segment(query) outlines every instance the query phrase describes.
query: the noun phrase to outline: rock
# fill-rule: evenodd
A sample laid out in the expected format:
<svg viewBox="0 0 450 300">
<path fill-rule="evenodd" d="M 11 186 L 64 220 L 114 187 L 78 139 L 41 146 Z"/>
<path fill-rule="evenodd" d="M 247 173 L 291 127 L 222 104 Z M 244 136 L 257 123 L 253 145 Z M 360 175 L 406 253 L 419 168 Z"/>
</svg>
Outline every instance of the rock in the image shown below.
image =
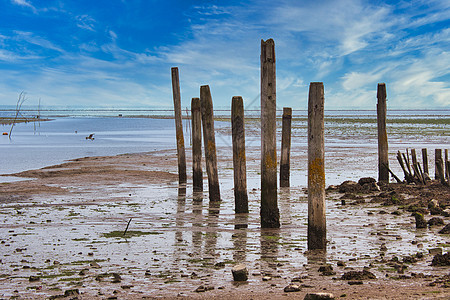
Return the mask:
<svg viewBox="0 0 450 300">
<path fill-rule="evenodd" d="M 334 300 L 335 298 L 333 294 L 329 293 L 307 293 L 304 298 L 304 300 Z"/>
<path fill-rule="evenodd" d="M 199 293 L 200 292 L 206 292 L 206 287 L 202 285 L 198 287 L 195 289 L 195 292 Z"/>
<path fill-rule="evenodd" d="M 301 290 L 300 286 L 296 284 L 290 284 L 284 288 L 284 292 L 297 292 Z"/>
<path fill-rule="evenodd" d="M 361 285 L 364 283 L 361 281 L 348 281 L 348 284 L 351 285 Z"/>
<path fill-rule="evenodd" d="M 79 295 L 80 293 L 78 289 L 69 289 L 71 290 L 66 290 L 64 293 L 64 297 L 75 296 Z"/>
<path fill-rule="evenodd" d="M 262 279 L 264 281 L 268 281 L 272 279 L 272 277 L 268 276 L 263 276 Z"/>
<path fill-rule="evenodd" d="M 113 279 L 112 278 L 112 283 L 117 283 L 121 282 L 122 278 L 121 277 L 118 273 L 112 273 Z"/>
<path fill-rule="evenodd" d="M 29 279 L 30 282 L 35 282 L 40 280 L 40 277 L 36 276 L 30 276 Z"/>
<path fill-rule="evenodd" d="M 443 252 L 442 248 L 432 248 L 428 250 L 430 251 L 429 252 L 431 255 L 442 254 Z"/>
<path fill-rule="evenodd" d="M 438 200 L 433 199 L 428 203 L 428 207 L 429 209 L 434 208 L 439 208 L 439 204 Z"/>
<path fill-rule="evenodd" d="M 382 252 L 386 252 L 388 250 L 385 243 L 383 243 L 380 248 L 381 253 Z"/>
<path fill-rule="evenodd" d="M 342 193 L 353 193 L 358 192 L 362 190 L 362 186 L 357 183 L 358 182 L 350 181 L 345 181 L 340 185 L 339 186 L 339 192 Z"/>
<path fill-rule="evenodd" d="M 450 252 L 447 252 L 447 253 L 443 255 L 441 254 L 436 254 L 433 258 L 431 265 L 432 266 L 450 266 Z"/>
<path fill-rule="evenodd" d="M 436 217 L 434 217 L 427 221 L 428 226 L 429 226 L 444 225 L 444 220 L 442 218 Z"/>
<path fill-rule="evenodd" d="M 90 265 L 92 268 L 101 268 L 101 267 L 98 263 L 94 261 L 95 262 L 91 262 Z"/>
<path fill-rule="evenodd" d="M 341 267 L 345 267 L 346 265 L 344 261 L 338 261 L 337 264 L 337 266 Z"/>
<path fill-rule="evenodd" d="M 331 265 L 323 265 L 325 266 L 320 266 L 318 271 L 323 273 L 322 274 L 322 275 L 327 276 L 335 275 L 336 273 L 337 272 L 333 272 L 333 269 Z"/>
<path fill-rule="evenodd" d="M 437 233 L 444 234 L 449 234 L 450 232 L 450 223 L 448 224 L 442 229 Z"/>
<path fill-rule="evenodd" d="M 368 177 L 363 177 L 365 178 L 360 178 L 358 182 L 361 186 L 365 184 L 369 184 L 376 183 L 376 180 L 374 178 Z"/>
<path fill-rule="evenodd" d="M 343 274 L 341 278 L 343 280 L 359 280 L 376 279 L 376 276 L 372 273 L 370 271 L 364 270 L 362 271 L 350 271 Z"/>
<path fill-rule="evenodd" d="M 248 272 L 247 268 L 245 264 L 238 264 L 232 268 L 232 273 L 234 281 L 247 281 L 248 277 Z"/>
<path fill-rule="evenodd" d="M 89 269 L 84 269 L 80 271 L 79 274 L 81 276 L 85 276 L 87 274 L 88 270 Z"/>
<path fill-rule="evenodd" d="M 420 213 L 416 212 L 412 215 L 414 215 L 416 224 L 416 228 L 427 228 L 427 223 L 424 218 L 424 216 Z"/>
</svg>

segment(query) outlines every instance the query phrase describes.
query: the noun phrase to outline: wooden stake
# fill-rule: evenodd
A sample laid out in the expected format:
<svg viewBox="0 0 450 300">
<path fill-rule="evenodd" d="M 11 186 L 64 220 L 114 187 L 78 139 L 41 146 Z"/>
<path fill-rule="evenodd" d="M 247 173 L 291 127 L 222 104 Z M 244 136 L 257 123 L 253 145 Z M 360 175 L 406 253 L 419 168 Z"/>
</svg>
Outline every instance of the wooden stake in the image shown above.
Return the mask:
<svg viewBox="0 0 450 300">
<path fill-rule="evenodd" d="M 192 98 L 191 103 L 192 132 L 192 146 L 193 168 L 193 191 L 194 193 L 203 191 L 203 184 L 202 161 L 202 151 L 201 146 L 202 140 L 201 133 L 202 135 L 201 126 L 201 104 L 199 98 Z"/>
<path fill-rule="evenodd" d="M 206 169 L 208 177 L 209 193 L 210 201 L 220 201 L 220 192 L 218 176 L 217 164 L 217 160 L 214 128 L 213 107 L 212 99 L 209 86 L 205 85 L 200 87 L 200 97 L 202 117 L 202 121 L 204 144 L 205 153 Z"/>
<path fill-rule="evenodd" d="M 420 176 L 416 171 L 418 171 L 418 169 L 416 170 L 416 168 L 414 167 L 417 163 L 417 159 L 415 149 L 411 149 L 412 167 L 413 165 L 414 176 L 418 176 L 416 177 L 420 178 Z"/>
<path fill-rule="evenodd" d="M 448 149 L 445 149 L 444 152 L 444 159 L 445 173 L 445 177 L 448 181 L 449 180 L 450 174 L 450 170 L 448 168 L 448 163 L 447 165 L 448 157 Z"/>
<path fill-rule="evenodd" d="M 186 170 L 186 166 L 185 149 L 183 132 L 182 125 L 181 100 L 179 78 L 178 68 L 174 66 L 171 70 L 172 80 L 173 97 L 174 105 L 175 121 L 176 129 L 177 151 L 178 165 L 179 179 L 179 183 L 186 183 L 187 179 Z"/>
<path fill-rule="evenodd" d="M 271 38 L 266 41 L 261 40 L 261 134 L 261 209 L 260 213 L 261 217 L 261 226 L 264 228 L 280 228 L 279 215 L 279 211 L 277 203 L 277 166 L 276 143 L 276 77 L 275 44 Z"/>
<path fill-rule="evenodd" d="M 438 169 L 437 167 L 439 162 L 439 165 L 442 161 L 442 150 L 440 149 L 435 149 L 435 178 L 436 180 L 440 179 Z"/>
<path fill-rule="evenodd" d="M 248 200 L 246 176 L 246 165 L 245 142 L 244 113 L 243 101 L 242 97 L 238 96 L 232 98 L 232 109 L 231 113 L 232 131 L 233 153 L 234 184 L 235 206 L 235 213 L 248 213 Z"/>
<path fill-rule="evenodd" d="M 308 232 L 307 236 L 308 242 L 308 250 L 312 250 L 319 249 L 326 250 L 326 226 L 325 203 L 325 177 L 324 154 L 324 87 L 322 82 L 313 82 L 310 84 L 308 104 Z"/>
<path fill-rule="evenodd" d="M 280 187 L 290 187 L 290 158 L 291 136 L 291 127 L 292 113 L 292 109 L 285 107 L 283 108 L 282 127 L 282 135 L 281 150 L 280 173 Z"/>
<path fill-rule="evenodd" d="M 377 106 L 377 113 L 378 135 L 378 168 L 379 172 L 378 181 L 380 182 L 389 183 L 389 174 L 388 170 L 389 166 L 388 153 L 388 144 L 386 126 L 386 116 L 387 112 L 386 97 L 386 88 L 385 83 L 378 83 L 377 96 L 378 101 Z"/>
<path fill-rule="evenodd" d="M 429 177 L 428 160 L 427 153 L 427 149 L 425 148 L 423 148 L 422 151 L 423 168 L 423 172 L 427 174 Z"/>
</svg>

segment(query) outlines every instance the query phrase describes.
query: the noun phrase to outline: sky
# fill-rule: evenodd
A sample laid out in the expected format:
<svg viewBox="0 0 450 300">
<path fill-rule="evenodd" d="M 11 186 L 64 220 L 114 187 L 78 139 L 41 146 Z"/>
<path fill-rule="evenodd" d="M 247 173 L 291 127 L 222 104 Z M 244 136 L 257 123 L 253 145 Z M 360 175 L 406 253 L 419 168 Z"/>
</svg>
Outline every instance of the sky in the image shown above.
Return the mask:
<svg viewBox="0 0 450 300">
<path fill-rule="evenodd" d="M 229 109 L 233 96 L 243 96 L 245 109 L 258 109 L 260 105 L 260 62 L 261 40 L 274 39 L 275 43 L 277 78 L 277 107 L 291 107 L 295 109 L 307 109 L 309 83 L 319 81 L 325 84 L 325 109 L 376 109 L 377 83 L 386 82 L 389 109 L 450 109 L 450 0 L 398 1 L 364 0 L 317 0 L 313 1 L 265 0 L 192 1 L 187 0 L 0 0 L 0 105 L 15 105 L 21 91 L 26 93 L 26 105 L 48 107 L 143 108 L 173 108 L 171 77 L 171 67 L 179 67 L 182 107 L 190 107 L 191 98 L 199 96 L 200 85 L 210 85 L 214 109 Z"/>
</svg>

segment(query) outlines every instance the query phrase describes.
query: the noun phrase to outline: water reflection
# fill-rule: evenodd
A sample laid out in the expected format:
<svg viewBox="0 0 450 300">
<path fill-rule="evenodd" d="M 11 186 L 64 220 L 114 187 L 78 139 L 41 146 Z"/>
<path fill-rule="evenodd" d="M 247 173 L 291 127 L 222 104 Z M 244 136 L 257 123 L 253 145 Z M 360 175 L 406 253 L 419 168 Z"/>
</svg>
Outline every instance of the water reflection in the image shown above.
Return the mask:
<svg viewBox="0 0 450 300">
<path fill-rule="evenodd" d="M 207 228 L 205 246 L 206 254 L 214 257 L 216 254 L 216 250 L 217 240 L 219 235 L 218 226 L 218 221 L 220 212 L 220 208 L 221 202 L 219 201 L 210 201 L 209 203 L 207 223 Z"/>
<path fill-rule="evenodd" d="M 248 214 L 235 214 L 235 224 L 234 226 L 235 230 L 232 236 L 233 242 L 233 261 L 238 263 L 246 261 L 247 241 L 248 235 L 247 236 L 248 220 Z"/>
<path fill-rule="evenodd" d="M 260 243 L 261 255 L 261 270 L 265 273 L 269 273 L 273 270 L 277 269 L 279 250 L 280 229 L 261 229 Z"/>
</svg>

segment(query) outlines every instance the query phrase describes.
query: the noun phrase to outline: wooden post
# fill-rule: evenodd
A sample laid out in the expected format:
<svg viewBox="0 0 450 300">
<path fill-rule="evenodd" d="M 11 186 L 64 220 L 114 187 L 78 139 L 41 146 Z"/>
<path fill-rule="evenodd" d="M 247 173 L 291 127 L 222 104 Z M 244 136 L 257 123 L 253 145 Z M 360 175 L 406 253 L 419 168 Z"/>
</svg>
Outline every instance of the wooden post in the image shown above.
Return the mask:
<svg viewBox="0 0 450 300">
<path fill-rule="evenodd" d="M 417 165 L 417 158 L 415 149 L 411 149 L 411 155 L 412 163 L 414 174 L 414 176 L 418 176 L 416 177 L 420 178 L 420 174 L 418 174 L 418 170 L 416 165 Z"/>
<path fill-rule="evenodd" d="M 193 170 L 193 192 L 195 193 L 203 191 L 203 182 L 202 163 L 201 165 L 202 157 L 202 153 L 201 144 L 202 140 L 201 133 L 202 135 L 201 126 L 201 106 L 199 98 L 192 98 L 191 103 L 192 132 L 192 148 Z"/>
<path fill-rule="evenodd" d="M 440 149 L 435 149 L 435 178 L 436 180 L 440 179 L 438 170 L 438 166 L 442 161 L 442 150 Z"/>
<path fill-rule="evenodd" d="M 445 149 L 444 152 L 444 159 L 445 173 L 445 177 L 448 181 L 449 180 L 450 174 L 450 170 L 448 168 L 448 163 L 447 165 L 448 159 L 448 149 Z"/>
<path fill-rule="evenodd" d="M 178 68 L 176 67 L 171 68 L 172 81 L 173 97 L 174 105 L 175 121 L 176 129 L 177 151 L 178 165 L 179 179 L 179 183 L 186 183 L 187 178 L 186 171 L 186 166 L 185 149 L 183 132 L 182 125 L 181 100 L 179 78 Z"/>
<path fill-rule="evenodd" d="M 276 143 L 276 74 L 275 45 L 273 39 L 268 39 L 267 41 L 261 40 L 261 133 L 261 210 L 260 212 L 262 228 L 280 228 L 279 215 L 279 211 L 277 203 L 277 166 Z"/>
<path fill-rule="evenodd" d="M 218 176 L 217 164 L 217 160 L 215 138 L 214 126 L 213 107 L 212 99 L 209 86 L 205 85 L 200 87 L 200 96 L 202 119 L 203 134 L 205 154 L 206 168 L 207 173 L 208 177 L 209 193 L 210 201 L 220 201 L 220 192 Z"/>
<path fill-rule="evenodd" d="M 285 107 L 283 108 L 282 127 L 282 135 L 281 150 L 280 173 L 280 187 L 290 187 L 290 158 L 291 136 L 291 129 L 292 109 Z"/>
<path fill-rule="evenodd" d="M 231 113 L 232 131 L 233 155 L 234 183 L 235 207 L 235 213 L 248 213 L 248 200 L 246 176 L 246 164 L 245 141 L 244 114 L 243 99 L 239 96 L 232 98 L 232 109 Z"/>
<path fill-rule="evenodd" d="M 324 87 L 322 82 L 313 82 L 310 84 L 308 104 L 308 232 L 307 236 L 308 242 L 308 250 L 315 250 L 317 249 L 326 250 L 326 226 L 325 203 L 325 178 L 324 155 Z"/>
<path fill-rule="evenodd" d="M 389 183 L 389 174 L 388 170 L 389 166 L 388 153 L 388 144 L 386 126 L 386 116 L 387 112 L 386 97 L 386 88 L 385 83 L 378 83 L 377 96 L 378 101 L 377 106 L 377 113 L 378 135 L 378 172 L 379 170 L 378 179 L 379 182 Z"/>
<path fill-rule="evenodd" d="M 423 168 L 423 172 L 427 174 L 429 177 L 428 160 L 427 153 L 427 149 L 425 148 L 423 148 L 422 151 Z"/>
</svg>

